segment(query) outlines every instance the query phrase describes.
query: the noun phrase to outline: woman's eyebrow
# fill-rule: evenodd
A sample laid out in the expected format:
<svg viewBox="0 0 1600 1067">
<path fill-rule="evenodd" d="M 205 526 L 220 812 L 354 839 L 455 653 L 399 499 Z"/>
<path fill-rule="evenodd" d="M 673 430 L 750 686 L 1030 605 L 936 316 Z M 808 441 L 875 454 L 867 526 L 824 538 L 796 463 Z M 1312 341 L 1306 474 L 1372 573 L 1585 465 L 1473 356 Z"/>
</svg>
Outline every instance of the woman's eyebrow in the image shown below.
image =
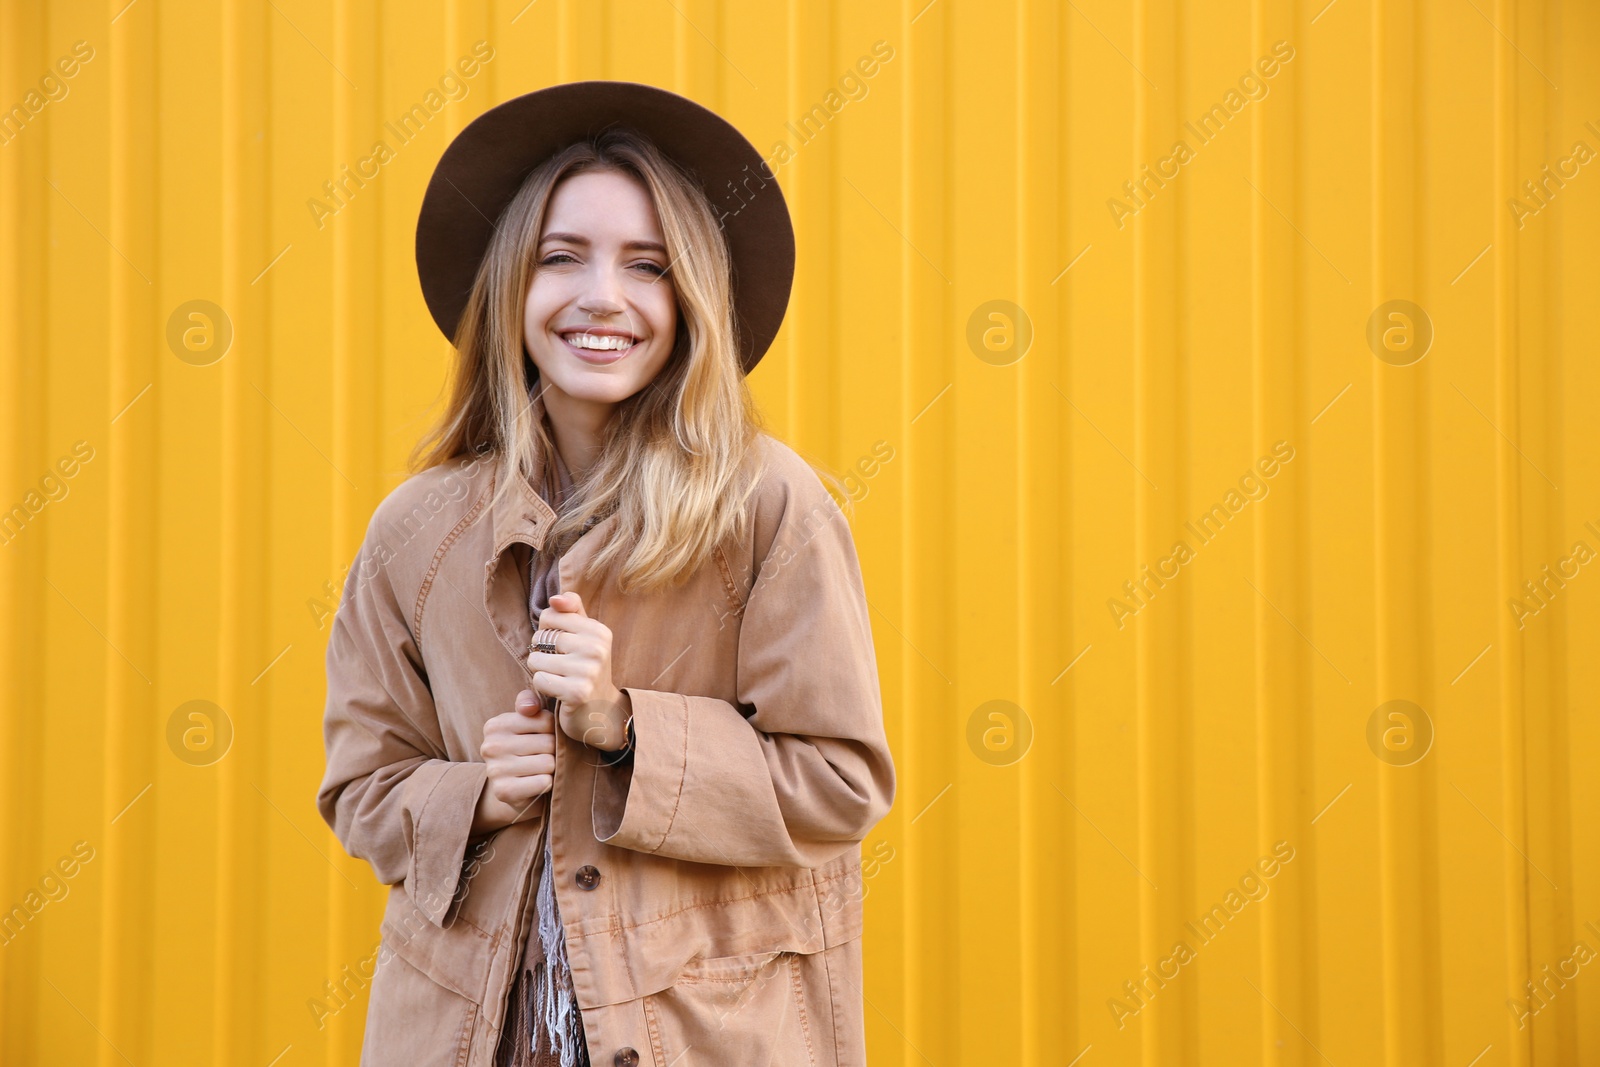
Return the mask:
<svg viewBox="0 0 1600 1067">
<path fill-rule="evenodd" d="M 591 243 L 588 238 L 581 235 L 562 232 L 552 232 L 544 235 L 540 240 L 541 245 L 553 241 L 586 246 Z M 631 250 L 653 251 L 666 254 L 666 248 L 659 242 L 635 240 L 623 244 L 624 250 Z"/>
</svg>

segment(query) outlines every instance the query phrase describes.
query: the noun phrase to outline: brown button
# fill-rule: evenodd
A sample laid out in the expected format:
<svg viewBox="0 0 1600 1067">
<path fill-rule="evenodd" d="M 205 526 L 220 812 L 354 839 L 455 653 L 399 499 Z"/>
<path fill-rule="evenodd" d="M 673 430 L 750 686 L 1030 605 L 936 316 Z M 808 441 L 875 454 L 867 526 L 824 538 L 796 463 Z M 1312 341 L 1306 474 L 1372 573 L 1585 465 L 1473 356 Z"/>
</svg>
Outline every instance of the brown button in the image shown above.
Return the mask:
<svg viewBox="0 0 1600 1067">
<path fill-rule="evenodd" d="M 585 865 L 576 870 L 575 879 L 579 887 L 585 890 L 593 890 L 598 886 L 600 879 L 600 871 L 592 865 Z"/>
<path fill-rule="evenodd" d="M 614 1063 L 619 1067 L 635 1067 L 639 1062 L 639 1055 L 633 1047 L 623 1047 L 614 1055 Z"/>
</svg>

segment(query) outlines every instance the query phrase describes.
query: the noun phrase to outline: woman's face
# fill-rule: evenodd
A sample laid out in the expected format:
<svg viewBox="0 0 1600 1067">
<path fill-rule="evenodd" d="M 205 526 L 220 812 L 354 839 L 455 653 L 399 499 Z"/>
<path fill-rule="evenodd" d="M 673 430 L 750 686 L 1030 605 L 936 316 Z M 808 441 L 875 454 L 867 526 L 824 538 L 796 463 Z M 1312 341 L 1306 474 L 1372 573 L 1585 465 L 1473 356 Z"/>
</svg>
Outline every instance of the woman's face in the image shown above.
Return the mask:
<svg viewBox="0 0 1600 1067">
<path fill-rule="evenodd" d="M 672 352 L 677 321 L 674 286 L 665 275 L 669 262 L 656 211 L 644 187 L 634 177 L 614 171 L 589 171 L 563 179 L 554 190 L 535 257 L 535 272 L 525 300 L 524 325 L 526 347 L 539 370 L 547 408 L 553 412 L 595 407 L 606 409 L 636 393 L 653 380 Z"/>
</svg>

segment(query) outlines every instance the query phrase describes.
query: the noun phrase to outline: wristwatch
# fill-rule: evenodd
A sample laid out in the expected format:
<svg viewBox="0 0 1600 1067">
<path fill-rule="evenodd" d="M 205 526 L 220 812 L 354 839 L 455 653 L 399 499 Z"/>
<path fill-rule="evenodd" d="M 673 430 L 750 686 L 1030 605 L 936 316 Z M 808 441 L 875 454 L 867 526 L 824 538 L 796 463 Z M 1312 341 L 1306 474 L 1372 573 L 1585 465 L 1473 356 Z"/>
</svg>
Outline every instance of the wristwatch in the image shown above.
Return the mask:
<svg viewBox="0 0 1600 1067">
<path fill-rule="evenodd" d="M 624 731 L 626 739 L 624 745 L 619 749 L 611 751 L 600 750 L 600 764 L 606 766 L 619 766 L 631 759 L 634 751 L 636 738 L 633 723 L 633 716 L 631 711 L 625 723 Z"/>
</svg>

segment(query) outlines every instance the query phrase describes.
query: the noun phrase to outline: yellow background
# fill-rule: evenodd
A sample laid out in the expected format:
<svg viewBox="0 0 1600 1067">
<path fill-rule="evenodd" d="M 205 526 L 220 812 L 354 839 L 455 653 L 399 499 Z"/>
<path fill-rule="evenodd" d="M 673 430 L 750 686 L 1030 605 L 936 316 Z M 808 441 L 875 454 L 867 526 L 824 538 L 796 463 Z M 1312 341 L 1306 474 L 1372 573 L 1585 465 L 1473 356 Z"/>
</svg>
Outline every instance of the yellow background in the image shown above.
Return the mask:
<svg viewBox="0 0 1600 1067">
<path fill-rule="evenodd" d="M 307 1002 L 374 949 L 384 892 L 317 816 L 326 613 L 375 504 L 396 486 L 449 356 L 419 297 L 411 246 L 424 182 L 453 132 L 494 102 L 555 82 L 605 76 L 662 84 L 724 112 L 764 150 L 791 145 L 777 174 L 796 218 L 800 266 L 785 331 L 751 380 L 777 434 L 856 480 L 855 516 L 900 784 L 895 811 L 869 836 L 866 1017 L 874 1065 L 1108 1064 L 1600 1064 L 1600 959 L 1555 985 L 1526 1030 L 1506 1001 L 1600 938 L 1598 566 L 1591 562 L 1520 620 L 1507 603 L 1581 542 L 1600 550 L 1593 311 L 1600 274 L 1600 162 L 1581 165 L 1540 205 L 1520 189 L 1599 139 L 1600 9 L 1586 2 L 1275 0 L 731 4 L 701 1 L 50 3 L 0 5 L 0 108 L 19 103 L 81 39 L 94 54 L 0 151 L 0 508 L 22 507 L 79 440 L 94 452 L 0 548 L 0 907 L 21 905 L 80 840 L 94 855 L 0 950 L 0 1063 L 11 1064 L 354 1064 L 365 997 L 318 1024 Z M 308 204 L 481 39 L 495 57 L 320 227 Z M 1280 840 L 1294 855 L 1134 1013 L 1126 992 Z M 234 335 L 222 359 L 180 360 L 166 338 L 172 312 L 191 299 L 221 306 Z M 177 757 L 168 722 L 193 699 L 220 706 L 234 734 L 224 757 L 199 767 Z M 1415 302 L 1435 334 L 1427 354 L 1368 348 L 1367 319 L 1392 298 Z M 1295 451 L 1207 544 L 1184 532 L 1281 440 Z M 1227 96 L 1279 40 L 1295 51 L 1203 144 L 1183 128 Z M 1369 748 L 1368 719 L 1387 700 L 1412 701 L 1428 750 Z M 1108 603 L 1188 536 L 1193 555 L 1120 626 Z M 1107 205 L 1184 138 L 1193 153 L 1131 213 Z M 880 39 L 894 56 L 856 84 L 847 75 Z M 823 108 L 804 141 L 787 125 Z"/>
</svg>

